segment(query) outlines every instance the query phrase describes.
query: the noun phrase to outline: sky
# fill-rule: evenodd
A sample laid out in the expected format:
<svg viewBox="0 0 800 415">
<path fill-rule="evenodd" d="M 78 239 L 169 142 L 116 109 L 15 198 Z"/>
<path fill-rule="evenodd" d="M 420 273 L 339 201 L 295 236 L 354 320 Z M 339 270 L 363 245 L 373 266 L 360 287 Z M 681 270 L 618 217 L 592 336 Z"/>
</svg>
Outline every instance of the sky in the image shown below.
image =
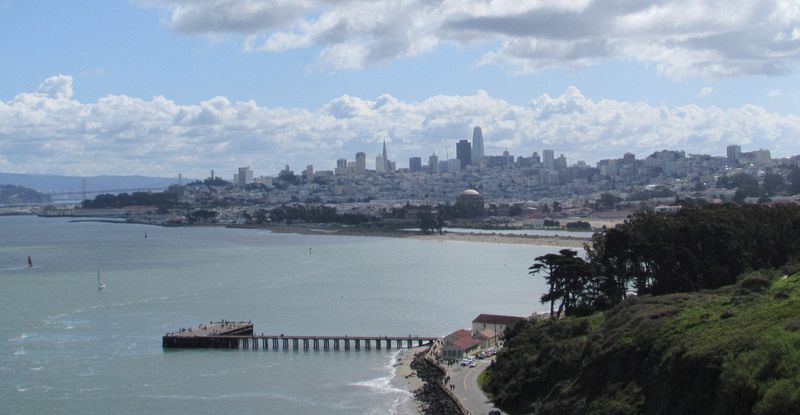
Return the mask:
<svg viewBox="0 0 800 415">
<path fill-rule="evenodd" d="M 582 159 L 590 163 L 632 152 L 639 158 L 663 149 L 724 156 L 726 145 L 739 144 L 744 152 L 767 147 L 775 158 L 800 154 L 800 0 L 569 0 L 458 0 L 0 0 L 0 172 L 78 175 L 131 174 L 204 178 L 213 168 L 218 175 L 231 176 L 239 166 L 252 166 L 256 176 L 274 175 L 287 164 L 297 172 L 312 163 L 317 170 L 334 169 L 336 158 L 354 159 L 356 151 L 366 152 L 370 169 L 385 139 L 390 158 L 403 168 L 411 156 L 455 157 L 455 142 L 470 137 L 474 126 L 482 127 L 487 156 L 508 152 L 523 157 L 548 148 L 565 155 L 570 164 Z"/>
</svg>

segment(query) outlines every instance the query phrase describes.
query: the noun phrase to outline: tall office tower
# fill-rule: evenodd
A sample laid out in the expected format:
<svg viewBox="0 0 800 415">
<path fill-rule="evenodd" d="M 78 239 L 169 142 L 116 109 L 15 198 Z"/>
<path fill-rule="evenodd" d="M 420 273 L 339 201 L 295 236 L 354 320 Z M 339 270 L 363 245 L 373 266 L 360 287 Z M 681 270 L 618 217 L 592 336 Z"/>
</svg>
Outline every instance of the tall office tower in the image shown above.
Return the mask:
<svg viewBox="0 0 800 415">
<path fill-rule="evenodd" d="M 541 159 L 538 153 L 539 152 L 533 152 L 531 158 L 531 163 L 536 167 L 540 167 L 537 165 L 541 164 Z"/>
<path fill-rule="evenodd" d="M 341 158 L 337 160 L 337 168 L 343 168 L 343 169 L 347 167 L 347 160 L 343 158 Z"/>
<path fill-rule="evenodd" d="M 559 171 L 566 170 L 567 168 L 567 162 L 566 157 L 562 154 L 561 153 L 560 157 L 554 160 L 554 164 L 555 170 Z"/>
<path fill-rule="evenodd" d="M 737 161 L 741 159 L 741 146 L 739 145 L 731 145 L 727 146 L 727 159 L 730 161 Z"/>
<path fill-rule="evenodd" d="M 554 151 L 552 150 L 543 150 L 543 163 L 545 168 L 550 169 L 554 169 L 555 165 Z"/>
<path fill-rule="evenodd" d="M 386 144 L 385 140 L 383 140 L 383 146 L 382 153 L 383 165 L 384 163 L 383 170 L 384 172 L 388 172 L 390 170 L 389 167 L 389 161 L 387 153 Z"/>
<path fill-rule="evenodd" d="M 243 187 L 247 184 L 252 183 L 253 179 L 253 172 L 248 165 L 248 167 L 238 167 L 238 173 L 236 176 L 238 186 Z"/>
<path fill-rule="evenodd" d="M 409 160 L 409 171 L 413 173 L 416 172 L 420 172 L 422 169 L 421 158 L 419 157 L 411 157 Z"/>
<path fill-rule="evenodd" d="M 355 167 L 356 173 L 364 173 L 366 170 L 366 156 L 364 152 L 359 152 L 357 153 L 356 154 L 356 165 Z"/>
<path fill-rule="evenodd" d="M 472 148 L 471 159 L 472 163 L 477 165 L 480 160 L 484 157 L 484 145 L 483 140 L 482 131 L 480 127 L 475 127 L 473 131 L 472 144 Z"/>
<path fill-rule="evenodd" d="M 457 144 L 456 153 L 457 153 L 456 157 L 460 162 L 460 166 L 463 170 L 466 166 L 471 164 L 471 145 L 469 141 L 465 139 L 461 139 Z"/>
<path fill-rule="evenodd" d="M 387 164 L 385 161 L 384 157 L 380 155 L 378 155 L 377 157 L 376 155 L 375 170 L 378 173 L 385 173 L 387 170 Z"/>
<path fill-rule="evenodd" d="M 429 173 L 433 174 L 437 174 L 440 172 L 439 167 L 439 160 L 438 156 L 434 153 L 429 157 L 429 161 L 428 165 L 429 169 Z"/>
</svg>

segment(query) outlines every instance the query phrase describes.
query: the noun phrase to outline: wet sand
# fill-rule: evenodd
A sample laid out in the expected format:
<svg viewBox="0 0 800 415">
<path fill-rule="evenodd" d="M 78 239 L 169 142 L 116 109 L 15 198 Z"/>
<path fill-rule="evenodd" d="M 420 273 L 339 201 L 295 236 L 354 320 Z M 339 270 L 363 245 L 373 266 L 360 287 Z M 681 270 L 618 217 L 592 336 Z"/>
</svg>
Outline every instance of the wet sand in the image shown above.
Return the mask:
<svg viewBox="0 0 800 415">
<path fill-rule="evenodd" d="M 449 232 L 442 234 L 421 234 L 417 232 L 397 230 L 339 227 L 272 226 L 265 228 L 278 233 L 291 233 L 315 235 L 372 236 L 384 237 L 407 238 L 436 241 L 453 241 L 495 243 L 522 244 L 545 246 L 575 248 L 583 248 L 585 244 L 591 245 L 591 240 L 587 238 L 564 236 L 550 236 L 474 233 Z"/>
<path fill-rule="evenodd" d="M 427 346 L 421 347 L 407 349 L 402 349 L 397 357 L 397 362 L 395 366 L 395 373 L 393 381 L 396 385 L 401 385 L 410 392 L 412 393 L 423 386 L 423 381 L 417 377 L 415 372 L 411 367 L 411 363 L 417 353 L 427 350 Z M 420 404 L 416 399 L 412 398 L 410 405 L 410 409 L 417 415 L 422 414 Z"/>
</svg>

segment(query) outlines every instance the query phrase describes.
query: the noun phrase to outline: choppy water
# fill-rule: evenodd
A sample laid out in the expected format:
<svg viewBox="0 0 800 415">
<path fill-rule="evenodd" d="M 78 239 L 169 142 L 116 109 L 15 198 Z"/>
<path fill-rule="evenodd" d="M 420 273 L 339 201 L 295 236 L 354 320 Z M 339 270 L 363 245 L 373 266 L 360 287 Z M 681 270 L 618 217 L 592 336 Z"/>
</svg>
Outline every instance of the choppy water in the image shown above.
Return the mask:
<svg viewBox="0 0 800 415">
<path fill-rule="evenodd" d="M 0 217 L 0 412 L 12 414 L 106 414 L 176 413 L 215 414 L 222 412 L 361 414 L 408 413 L 409 392 L 391 381 L 393 352 L 387 351 L 314 352 L 190 350 L 162 351 L 160 337 L 166 332 L 212 320 L 253 320 L 257 332 L 294 334 L 405 335 L 440 335 L 469 324 L 478 313 L 526 315 L 543 308 L 537 300 L 545 286 L 525 273 L 533 258 L 558 248 L 386 238 L 274 234 L 264 231 L 217 228 L 171 228 L 83 222 L 29 217 Z M 106 290 L 96 290 L 96 273 L 101 261 Z M 28 270 L 25 261 L 30 254 L 35 266 Z"/>
</svg>

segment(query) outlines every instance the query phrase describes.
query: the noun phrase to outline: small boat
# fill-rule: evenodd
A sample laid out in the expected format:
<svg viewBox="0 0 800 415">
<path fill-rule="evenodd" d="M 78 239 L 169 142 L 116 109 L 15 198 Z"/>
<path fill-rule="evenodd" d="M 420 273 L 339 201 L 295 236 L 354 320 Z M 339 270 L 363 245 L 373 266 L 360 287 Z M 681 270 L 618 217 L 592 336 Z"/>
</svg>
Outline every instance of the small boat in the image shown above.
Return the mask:
<svg viewBox="0 0 800 415">
<path fill-rule="evenodd" d="M 28 267 L 28 268 L 32 268 L 33 267 L 32 260 L 30 256 L 29 255 L 27 259 Z"/>
<path fill-rule="evenodd" d="M 101 279 L 100 271 L 100 267 L 98 267 L 97 276 L 97 287 L 98 291 L 101 290 L 103 290 L 105 288 L 105 284 L 104 283 Z"/>
</svg>

